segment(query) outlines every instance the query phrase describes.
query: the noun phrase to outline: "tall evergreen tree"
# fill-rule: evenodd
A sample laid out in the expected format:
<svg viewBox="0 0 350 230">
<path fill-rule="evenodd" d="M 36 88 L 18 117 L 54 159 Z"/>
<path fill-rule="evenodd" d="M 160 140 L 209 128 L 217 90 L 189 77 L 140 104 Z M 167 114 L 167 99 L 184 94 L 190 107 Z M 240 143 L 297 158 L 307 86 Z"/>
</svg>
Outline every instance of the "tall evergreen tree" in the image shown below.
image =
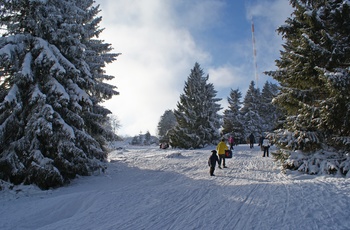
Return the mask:
<svg viewBox="0 0 350 230">
<path fill-rule="evenodd" d="M 256 82 L 252 81 L 251 82 L 245 96 L 243 101 L 243 105 L 241 109 L 242 118 L 245 131 L 245 137 L 248 137 L 252 132 L 255 136 L 259 136 L 262 132 L 263 130 L 262 127 L 263 121 L 261 117 L 260 118 L 261 104 L 261 94 L 259 88 L 255 88 L 255 83 Z"/>
<path fill-rule="evenodd" d="M 114 61 L 118 54 L 109 54 L 110 45 L 94 39 L 100 32 L 97 28 L 100 19 L 95 17 L 98 11 L 98 7 L 92 7 L 93 1 L 55 0 L 39 1 L 13 0 L 11 1 L 0 1 L 0 27 L 6 31 L 0 39 L 0 154 L 0 179 L 7 180 L 16 183 L 34 183 L 44 189 L 61 185 L 78 175 L 87 175 L 94 170 L 104 168 L 103 162 L 107 155 L 102 146 L 103 141 L 94 139 L 101 133 L 105 132 L 103 125 L 109 112 L 98 104 L 104 100 L 118 94 L 114 87 L 103 82 L 113 77 L 104 75 L 103 67 L 107 63 Z M 94 118 L 98 118 L 95 123 L 90 123 Z"/>
<path fill-rule="evenodd" d="M 277 85 L 266 81 L 263 87 L 261 95 L 260 115 L 263 121 L 262 126 L 262 131 L 265 132 L 270 132 L 274 130 L 278 126 L 280 119 L 282 116 L 282 111 L 278 109 L 276 105 L 272 103 L 273 98 L 277 95 L 279 90 Z"/>
<path fill-rule="evenodd" d="M 289 150 L 284 149 L 281 153 L 286 155 L 282 159 L 291 158 L 284 161 L 285 167 L 294 168 L 307 172 L 315 173 L 315 168 L 320 168 L 321 164 L 333 165 L 324 169 L 327 173 L 335 171 L 339 171 L 345 174 L 350 170 L 349 159 L 342 154 L 350 150 L 349 138 L 350 134 L 350 104 L 349 99 L 350 76 L 349 72 L 350 58 L 350 1 L 334 0 L 327 1 L 319 0 L 306 0 L 302 1 L 290 0 L 291 5 L 295 8 L 291 18 L 286 19 L 286 24 L 278 28 L 278 32 L 282 35 L 285 40 L 284 49 L 281 53 L 280 59 L 276 61 L 278 70 L 267 73 L 280 82 L 281 90 L 275 101 L 287 111 L 287 121 L 283 130 L 278 133 L 278 141 L 281 146 L 287 146 L 291 149 L 298 149 L 309 153 L 292 160 Z M 329 146 L 340 150 L 338 156 L 319 157 L 311 153 L 320 150 L 326 150 Z"/>
<path fill-rule="evenodd" d="M 220 117 L 217 112 L 221 109 L 218 103 L 221 99 L 216 98 L 217 91 L 215 91 L 213 84 L 207 83 L 209 75 L 205 76 L 203 71 L 198 63 L 195 63 L 194 67 L 186 82 L 185 81 L 184 94 L 180 94 L 180 99 L 174 112 L 178 124 L 169 132 L 170 142 L 173 147 L 187 148 L 198 148 L 206 146 L 206 145 L 215 143 L 219 139 Z"/>
<path fill-rule="evenodd" d="M 228 108 L 224 111 L 222 131 L 223 134 L 228 134 L 228 133 L 232 134 L 236 141 L 243 141 L 245 137 L 243 124 L 242 123 L 242 115 L 240 111 L 242 102 L 241 103 L 242 93 L 238 90 L 240 89 L 233 90 L 231 89 L 229 97 L 227 98 L 228 102 Z"/>
<path fill-rule="evenodd" d="M 163 115 L 162 115 L 158 124 L 158 136 L 161 142 L 169 142 L 169 138 L 168 134 L 169 130 L 170 130 L 175 127 L 177 123 L 176 118 L 173 111 L 171 110 L 166 110 Z"/>
</svg>

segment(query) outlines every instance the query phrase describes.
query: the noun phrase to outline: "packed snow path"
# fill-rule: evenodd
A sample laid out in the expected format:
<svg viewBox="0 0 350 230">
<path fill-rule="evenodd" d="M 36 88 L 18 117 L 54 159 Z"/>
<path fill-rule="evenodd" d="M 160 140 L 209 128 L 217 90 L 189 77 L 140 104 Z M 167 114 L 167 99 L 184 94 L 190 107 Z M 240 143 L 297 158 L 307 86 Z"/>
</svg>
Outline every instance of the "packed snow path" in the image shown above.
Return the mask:
<svg viewBox="0 0 350 230">
<path fill-rule="evenodd" d="M 318 177 L 292 173 L 282 174 L 271 158 L 263 157 L 257 146 L 252 150 L 246 145 L 235 147 L 233 159 L 227 159 L 227 169 L 216 169 L 214 177 L 210 177 L 207 163 L 211 148 L 196 150 L 162 150 L 155 147 L 139 147 L 125 146 L 123 150 L 111 152 L 109 167 L 105 174 L 77 179 L 69 186 L 51 191 L 40 191 L 33 189 L 24 188 L 16 194 L 13 190 L 1 191 L 0 229 L 119 229 L 162 229 L 297 229 L 350 229 L 350 188 L 348 179 L 333 177 Z"/>
</svg>

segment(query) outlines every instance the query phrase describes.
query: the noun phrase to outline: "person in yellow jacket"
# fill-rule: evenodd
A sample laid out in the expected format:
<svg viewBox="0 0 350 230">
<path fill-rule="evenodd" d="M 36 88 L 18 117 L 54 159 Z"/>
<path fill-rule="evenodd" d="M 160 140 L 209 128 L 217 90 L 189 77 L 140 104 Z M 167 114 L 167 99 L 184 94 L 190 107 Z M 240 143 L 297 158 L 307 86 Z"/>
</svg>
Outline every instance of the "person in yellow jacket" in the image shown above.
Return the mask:
<svg viewBox="0 0 350 230">
<path fill-rule="evenodd" d="M 228 150 L 228 146 L 226 144 L 224 139 L 223 139 L 218 143 L 217 147 L 216 147 L 219 158 L 219 166 L 218 166 L 221 170 L 221 162 L 223 162 L 223 167 L 226 168 L 227 168 L 225 164 L 225 150 Z"/>
</svg>

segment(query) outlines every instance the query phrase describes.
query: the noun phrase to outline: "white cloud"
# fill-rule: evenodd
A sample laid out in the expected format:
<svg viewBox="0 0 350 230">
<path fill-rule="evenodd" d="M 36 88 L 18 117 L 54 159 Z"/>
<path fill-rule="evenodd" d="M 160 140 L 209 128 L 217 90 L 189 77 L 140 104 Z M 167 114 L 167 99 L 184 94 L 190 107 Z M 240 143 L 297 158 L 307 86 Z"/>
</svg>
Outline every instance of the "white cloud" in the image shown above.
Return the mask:
<svg viewBox="0 0 350 230">
<path fill-rule="evenodd" d="M 244 84 L 246 80 L 245 75 L 245 71 L 243 68 L 235 66 L 228 65 L 225 65 L 214 68 L 216 67 L 208 69 L 209 75 L 209 81 L 213 83 L 215 87 L 219 90 L 223 88 L 226 88 L 237 85 L 242 85 L 243 82 Z"/>
<path fill-rule="evenodd" d="M 120 94 L 104 104 L 120 119 L 122 127 L 118 133 L 123 134 L 137 135 L 140 131 L 144 133 L 149 130 L 154 135 L 160 116 L 168 109 L 174 109 L 186 79 L 195 62 L 210 59 L 209 54 L 201 50 L 196 44 L 188 30 L 178 27 L 171 18 L 171 12 L 166 1 L 146 1 L 151 4 L 145 5 L 145 1 L 135 1 L 131 4 L 129 0 L 122 1 L 107 1 L 102 5 L 102 10 L 107 12 L 103 18 L 103 25 L 106 29 L 103 34 L 103 39 L 112 44 L 116 52 L 121 52 L 122 54 L 117 61 L 107 67 L 107 73 L 116 76 L 112 83 L 117 86 Z M 114 15 L 110 17 L 113 8 Z"/>
</svg>

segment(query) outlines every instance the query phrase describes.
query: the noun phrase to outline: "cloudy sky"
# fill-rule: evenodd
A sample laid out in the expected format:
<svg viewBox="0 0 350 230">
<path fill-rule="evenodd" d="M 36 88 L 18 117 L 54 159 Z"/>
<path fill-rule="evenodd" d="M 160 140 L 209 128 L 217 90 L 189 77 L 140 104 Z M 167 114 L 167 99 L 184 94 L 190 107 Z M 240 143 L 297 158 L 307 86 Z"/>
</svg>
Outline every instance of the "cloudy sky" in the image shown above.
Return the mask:
<svg viewBox="0 0 350 230">
<path fill-rule="evenodd" d="M 108 74 L 115 76 L 114 80 L 109 83 L 118 87 L 119 95 L 103 104 L 119 119 L 121 126 L 117 134 L 134 136 L 149 131 L 152 135 L 156 135 L 157 125 L 164 112 L 169 109 L 176 109 L 176 105 L 183 90 L 184 84 L 197 61 L 205 73 L 209 75 L 209 80 L 218 92 L 217 97 L 222 99 L 221 103 L 223 108 L 227 109 L 227 98 L 231 89 L 240 89 L 244 97 L 246 91 L 251 81 L 256 81 L 251 28 L 251 17 L 254 21 L 257 56 L 258 76 L 257 85 L 260 89 L 266 81 L 274 81 L 267 76 L 262 74 L 263 71 L 276 69 L 274 60 L 278 58 L 282 42 L 281 36 L 276 33 L 276 28 L 283 24 L 293 11 L 287 0 L 155 0 L 96 0 L 96 4 L 100 4 L 102 20 L 101 27 L 105 29 L 101 37 L 106 42 L 112 44 L 113 51 L 122 54 L 115 62 L 106 68 Z"/>
</svg>

